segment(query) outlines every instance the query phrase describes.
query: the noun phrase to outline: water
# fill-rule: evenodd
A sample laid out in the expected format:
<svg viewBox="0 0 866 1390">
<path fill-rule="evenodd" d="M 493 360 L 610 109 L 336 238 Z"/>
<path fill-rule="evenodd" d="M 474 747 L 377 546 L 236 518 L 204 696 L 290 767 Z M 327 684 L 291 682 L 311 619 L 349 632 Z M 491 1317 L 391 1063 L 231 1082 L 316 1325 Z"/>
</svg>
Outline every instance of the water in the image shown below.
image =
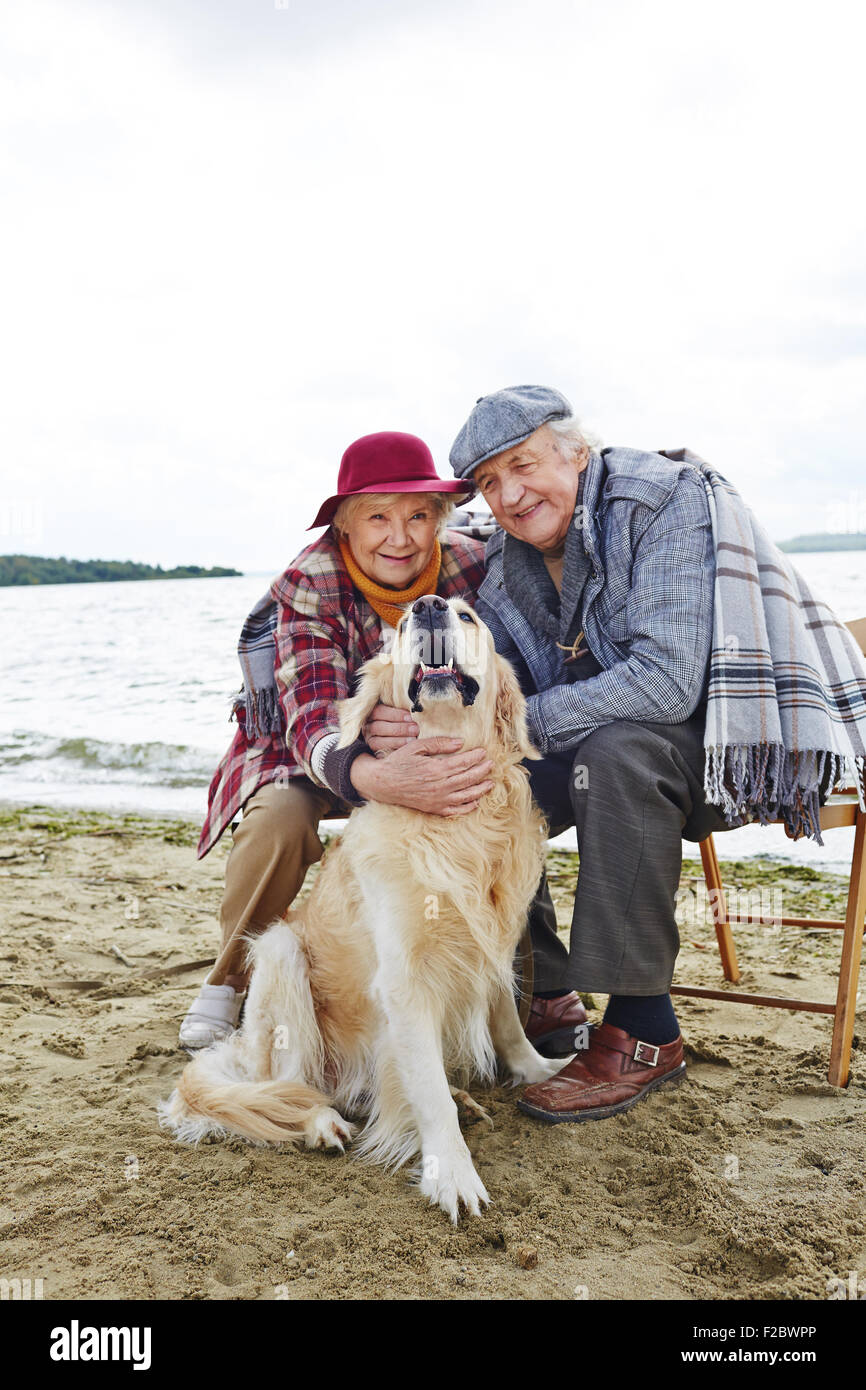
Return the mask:
<svg viewBox="0 0 866 1390">
<path fill-rule="evenodd" d="M 246 574 L 239 578 L 130 582 L 0 589 L 0 643 L 3 677 L 0 699 L 0 801 L 161 813 L 203 819 L 208 782 L 235 729 L 228 721 L 231 699 L 241 682 L 235 647 L 242 620 L 270 583 L 270 574 Z M 821 597 L 832 603 L 842 620 L 866 615 L 866 552 L 799 555 L 794 562 Z M 767 852 L 829 868 L 849 862 L 854 831 L 833 831 L 824 850 L 803 841 L 793 846 L 780 827 L 750 827 L 717 837 L 719 857 L 744 857 Z M 556 842 L 575 846 L 573 831 Z"/>
<path fill-rule="evenodd" d="M 0 590 L 0 636 L 4 677 L 0 699 L 0 798 L 20 802 L 160 812 L 197 818 L 204 816 L 208 783 L 237 726 L 227 723 L 232 695 L 242 684 L 235 646 L 243 618 L 268 586 L 271 576 L 263 574 L 221 579 L 137 581 Z"/>
</svg>

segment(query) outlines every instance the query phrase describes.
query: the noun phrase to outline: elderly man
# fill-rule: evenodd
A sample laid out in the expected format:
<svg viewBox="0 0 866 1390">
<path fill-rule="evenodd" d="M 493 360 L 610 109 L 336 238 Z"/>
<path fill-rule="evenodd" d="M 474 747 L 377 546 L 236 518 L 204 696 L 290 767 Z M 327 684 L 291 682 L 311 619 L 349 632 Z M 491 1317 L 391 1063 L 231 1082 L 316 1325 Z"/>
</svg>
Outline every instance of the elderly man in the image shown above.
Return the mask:
<svg viewBox="0 0 866 1390">
<path fill-rule="evenodd" d="M 555 834 L 575 824 L 581 856 L 565 985 L 610 996 L 602 1024 L 590 1034 L 589 1044 L 554 1079 L 528 1088 L 519 1104 L 525 1112 L 551 1123 L 605 1118 L 685 1074 L 682 1042 L 669 991 L 679 943 L 675 914 L 683 836 L 694 841 L 728 825 L 720 811 L 706 801 L 703 789 L 707 675 L 712 631 L 715 560 L 707 492 L 698 470 L 659 455 L 620 447 L 598 452 L 585 440 L 564 396 L 542 386 L 520 386 L 479 399 L 449 455 L 456 477 L 473 481 L 501 527 L 488 542 L 486 572 L 476 609 L 494 633 L 497 649 L 513 662 L 527 696 L 530 734 L 544 760 L 529 765 L 534 793 Z"/>
</svg>

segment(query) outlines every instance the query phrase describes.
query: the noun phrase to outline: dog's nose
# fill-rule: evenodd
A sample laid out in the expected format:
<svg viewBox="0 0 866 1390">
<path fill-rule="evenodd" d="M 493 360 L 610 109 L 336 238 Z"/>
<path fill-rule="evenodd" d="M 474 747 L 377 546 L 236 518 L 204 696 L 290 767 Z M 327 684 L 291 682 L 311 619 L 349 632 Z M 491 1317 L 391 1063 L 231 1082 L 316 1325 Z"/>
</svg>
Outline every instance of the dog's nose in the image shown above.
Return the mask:
<svg viewBox="0 0 866 1390">
<path fill-rule="evenodd" d="M 428 666 L 446 665 L 454 654 L 451 615 L 448 603 L 437 595 L 424 595 L 412 605 L 414 628 L 414 655 Z"/>
<path fill-rule="evenodd" d="M 416 627 L 432 631 L 438 629 L 445 629 L 449 627 L 450 614 L 448 604 L 445 600 L 436 595 L 423 595 L 412 606 L 412 612 L 416 619 Z"/>
<path fill-rule="evenodd" d="M 424 595 L 413 604 L 412 612 L 421 617 L 428 608 L 439 612 L 446 611 L 448 606 L 446 601 L 436 595 Z"/>
</svg>

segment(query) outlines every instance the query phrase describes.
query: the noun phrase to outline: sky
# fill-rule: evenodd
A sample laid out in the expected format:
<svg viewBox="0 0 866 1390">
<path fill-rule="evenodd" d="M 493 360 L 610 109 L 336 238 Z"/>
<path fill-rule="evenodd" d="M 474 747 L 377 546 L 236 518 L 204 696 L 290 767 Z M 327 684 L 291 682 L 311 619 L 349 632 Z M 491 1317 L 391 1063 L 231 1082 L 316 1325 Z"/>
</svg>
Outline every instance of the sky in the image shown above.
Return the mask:
<svg viewBox="0 0 866 1390">
<path fill-rule="evenodd" d="M 652 449 L 688 445 L 731 479 L 775 539 L 817 530 L 866 530 L 866 194 L 862 169 L 866 106 L 860 2 L 645 0 L 180 0 L 31 0 L 0 9 L 0 552 L 212 565 L 276 573 L 316 534 L 304 530 L 334 487 L 341 453 L 354 438 L 379 429 L 405 429 L 426 439 L 445 477 L 451 443 L 478 396 L 508 385 L 535 381 L 559 388 L 603 443 Z"/>
</svg>

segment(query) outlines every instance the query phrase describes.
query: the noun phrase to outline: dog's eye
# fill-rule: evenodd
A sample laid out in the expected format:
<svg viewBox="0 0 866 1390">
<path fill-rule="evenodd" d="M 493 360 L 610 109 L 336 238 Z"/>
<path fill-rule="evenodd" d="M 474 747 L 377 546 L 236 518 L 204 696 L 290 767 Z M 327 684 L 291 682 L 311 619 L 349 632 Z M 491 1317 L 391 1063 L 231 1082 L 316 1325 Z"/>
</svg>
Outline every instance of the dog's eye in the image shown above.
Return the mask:
<svg viewBox="0 0 866 1390">
<path fill-rule="evenodd" d="M 475 625 L 475 621 L 471 614 L 467 612 L 460 612 L 458 616 L 462 621 L 470 623 Z"/>
</svg>

